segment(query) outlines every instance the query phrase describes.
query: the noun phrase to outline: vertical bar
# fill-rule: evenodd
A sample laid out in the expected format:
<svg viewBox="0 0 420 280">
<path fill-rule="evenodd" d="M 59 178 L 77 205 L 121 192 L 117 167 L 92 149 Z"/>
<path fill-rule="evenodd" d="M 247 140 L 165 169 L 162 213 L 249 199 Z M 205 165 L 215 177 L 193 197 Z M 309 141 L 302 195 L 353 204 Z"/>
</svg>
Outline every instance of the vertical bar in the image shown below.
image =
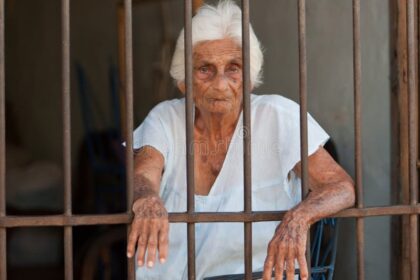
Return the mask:
<svg viewBox="0 0 420 280">
<path fill-rule="evenodd" d="M 243 137 L 244 149 L 244 213 L 252 213 L 252 194 L 251 189 L 252 185 L 251 168 L 251 125 L 250 102 L 250 26 L 250 19 L 249 0 L 242 0 L 242 44 L 243 66 L 243 119 L 244 133 Z M 249 280 L 252 279 L 252 222 L 244 222 L 244 257 L 245 279 Z"/>
<path fill-rule="evenodd" d="M 408 45 L 408 78 L 409 100 L 409 161 L 409 176 L 410 198 L 410 204 L 414 206 L 417 204 L 417 199 L 418 177 L 416 164 L 418 155 L 417 146 L 417 124 L 416 120 L 417 116 L 417 103 L 416 80 L 416 63 L 418 63 L 415 54 L 416 43 L 415 41 L 417 37 L 415 33 L 415 21 L 414 0 L 408 0 L 407 11 Z M 411 279 L 418 279 L 418 215 L 410 215 L 410 271 Z"/>
<path fill-rule="evenodd" d="M 353 60 L 354 82 L 354 112 L 355 134 L 355 174 L 356 180 L 357 202 L 357 208 L 363 208 L 363 194 L 362 177 L 361 132 L 361 55 L 360 32 L 360 0 L 353 0 Z M 356 218 L 356 226 L 357 234 L 356 232 L 357 246 L 357 276 L 359 280 L 363 280 L 365 278 L 364 267 L 364 222 L 363 218 Z"/>
<path fill-rule="evenodd" d="M 195 192 L 194 171 L 194 127 L 193 94 L 192 71 L 193 62 L 192 49 L 192 0 L 184 0 L 184 24 L 185 28 L 184 37 L 185 47 L 184 45 L 185 52 L 184 56 L 185 60 L 185 74 L 186 96 L 185 113 L 186 111 L 186 135 L 187 143 L 186 141 L 187 157 L 186 161 L 187 163 L 187 210 L 188 214 L 193 214 L 195 210 L 194 196 Z M 188 279 L 192 280 L 196 278 L 195 255 L 195 223 L 188 223 L 187 227 L 188 249 Z"/>
<path fill-rule="evenodd" d="M 131 214 L 131 210 L 133 199 L 133 150 L 133 137 L 132 133 L 133 129 L 133 68 L 132 29 L 132 0 L 124 0 L 124 27 L 125 32 L 124 39 L 125 67 L 124 71 L 125 75 L 125 118 L 126 148 L 126 182 L 127 191 L 126 195 L 127 203 L 127 212 Z M 127 274 L 129 280 L 135 279 L 134 264 L 134 258 L 127 259 Z M 130 230 L 130 225 L 127 226 L 127 238 Z"/>
<path fill-rule="evenodd" d="M 301 156 L 301 169 L 302 199 L 306 197 L 308 193 L 308 142 L 307 119 L 307 65 L 306 42 L 306 0 L 299 0 L 298 5 L 298 25 L 299 61 L 299 88 L 300 110 L 300 114 Z M 310 276 L 311 274 L 310 240 L 310 232 L 308 231 L 307 247 L 306 252 L 306 256 L 308 267 L 308 272 Z"/>
<path fill-rule="evenodd" d="M 63 154 L 64 176 L 64 214 L 70 217 L 72 213 L 71 178 L 71 124 L 70 89 L 70 5 L 69 0 L 62 0 L 61 5 L 62 49 L 62 87 L 63 133 Z M 65 226 L 64 231 L 65 279 L 69 280 L 73 279 L 73 254 L 72 250 L 73 246 L 72 233 L 72 226 Z"/>
<path fill-rule="evenodd" d="M 399 159 L 397 163 L 399 167 L 399 183 L 400 189 L 398 195 L 399 198 L 398 203 L 409 204 L 409 144 L 408 119 L 408 99 L 407 62 L 408 52 L 407 27 L 407 0 L 398 0 L 396 4 L 397 8 L 397 50 L 396 48 L 398 69 L 397 68 L 398 78 L 398 88 L 397 92 L 399 117 L 396 121 L 399 125 L 399 136 L 397 141 L 399 141 Z M 401 252 L 397 271 L 398 275 L 401 280 L 408 280 L 410 271 L 409 250 L 410 235 L 409 216 L 405 215 L 401 217 L 401 225 L 396 231 L 400 230 L 401 234 L 398 244 L 394 245 L 401 248 Z"/>
<path fill-rule="evenodd" d="M 5 46 L 4 41 L 4 0 L 0 0 L 0 219 L 6 215 L 6 194 L 5 190 L 6 180 L 6 157 L 5 136 L 6 132 L 5 119 L 5 67 L 4 50 Z M 2 227 L 0 229 L 0 280 L 6 280 L 7 276 L 6 249 L 6 228 Z"/>
</svg>

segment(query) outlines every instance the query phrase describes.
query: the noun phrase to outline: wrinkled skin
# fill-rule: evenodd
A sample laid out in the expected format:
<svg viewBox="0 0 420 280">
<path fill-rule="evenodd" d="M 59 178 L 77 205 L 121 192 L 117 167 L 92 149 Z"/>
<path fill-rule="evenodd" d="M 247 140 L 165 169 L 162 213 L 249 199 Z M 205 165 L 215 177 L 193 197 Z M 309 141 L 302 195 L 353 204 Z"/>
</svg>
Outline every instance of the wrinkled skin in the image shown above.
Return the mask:
<svg viewBox="0 0 420 280">
<path fill-rule="evenodd" d="M 134 215 L 128 240 L 127 249 L 127 257 L 131 258 L 135 252 L 135 248 L 137 245 L 137 262 L 139 266 L 143 266 L 146 260 L 148 267 L 153 267 L 157 252 L 159 252 L 159 259 L 161 263 L 165 263 L 168 252 L 168 238 L 169 230 L 168 215 L 163 203 L 158 194 L 159 185 L 163 168 L 163 157 L 158 151 L 151 147 L 146 146 L 135 152 L 135 173 L 134 177 L 135 193 L 135 201 L 132 207 Z M 147 260 L 145 255 L 146 249 L 148 253 Z"/>
<path fill-rule="evenodd" d="M 335 213 L 354 204 L 355 198 L 354 185 L 350 177 L 331 157 L 323 148 L 319 148 L 318 151 L 311 155 L 308 160 L 308 172 L 310 192 L 308 196 L 300 203 L 295 207 L 287 212 L 282 222 L 277 228 L 273 237 L 268 246 L 264 269 L 264 280 L 270 280 L 274 268 L 275 279 L 282 279 L 284 269 L 286 269 L 287 280 L 294 279 L 294 263 L 296 259 L 300 268 L 300 273 L 301 279 L 309 279 L 307 265 L 305 257 L 307 234 L 310 226 L 321 218 L 326 217 Z M 301 175 L 300 162 L 292 170 L 299 176 Z"/>
<path fill-rule="evenodd" d="M 220 171 L 241 110 L 242 102 L 242 50 L 232 39 L 199 42 L 194 48 L 194 67 L 193 74 L 194 98 L 196 109 L 194 135 L 196 194 L 207 195 Z M 350 177 L 329 155 L 321 146 L 308 160 L 308 169 L 310 193 L 306 199 L 289 211 L 277 228 L 272 239 L 268 244 L 263 279 L 269 280 L 274 270 L 275 279 L 282 279 L 285 269 L 288 280 L 294 279 L 295 261 L 299 262 L 301 279 L 309 279 L 305 255 L 307 236 L 310 225 L 322 218 L 335 213 L 354 204 L 354 186 Z M 153 267 L 157 252 L 162 263 L 166 260 L 168 252 L 168 222 L 167 213 L 159 196 L 159 187 L 163 170 L 164 160 L 160 152 L 146 145 L 135 153 L 135 201 L 133 205 L 134 216 L 127 247 L 127 257 L 134 256 L 136 244 L 138 253 L 137 260 L 140 267 L 146 263 L 148 267 Z M 299 162 L 292 171 L 298 176 L 302 175 Z M 185 84 L 179 83 L 179 89 L 185 93 Z M 148 250 L 147 259 L 144 253 Z"/>
</svg>

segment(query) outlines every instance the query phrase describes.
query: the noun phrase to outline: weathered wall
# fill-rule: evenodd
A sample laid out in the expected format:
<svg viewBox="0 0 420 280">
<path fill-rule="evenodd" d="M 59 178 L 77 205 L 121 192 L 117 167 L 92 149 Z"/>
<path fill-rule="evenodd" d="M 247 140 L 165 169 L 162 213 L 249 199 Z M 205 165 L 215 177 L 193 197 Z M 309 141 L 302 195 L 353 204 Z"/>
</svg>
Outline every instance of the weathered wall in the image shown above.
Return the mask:
<svg viewBox="0 0 420 280">
<path fill-rule="evenodd" d="M 307 41 L 309 110 L 329 133 L 337 146 L 340 162 L 350 174 L 354 175 L 353 98 L 352 42 L 352 1 L 318 0 L 307 2 Z M 366 206 L 390 204 L 391 182 L 391 171 L 390 150 L 391 146 L 390 101 L 391 94 L 390 73 L 391 50 L 390 41 L 390 14 L 388 1 L 379 0 L 361 1 L 362 49 L 362 112 L 363 178 L 365 201 Z M 266 49 L 265 54 L 265 84 L 256 92 L 265 93 L 280 93 L 298 101 L 298 73 L 297 16 L 296 1 L 266 1 L 263 6 L 252 1 L 252 17 L 255 29 Z M 368 218 L 365 228 L 366 240 L 366 279 L 390 279 L 390 218 Z M 342 220 L 340 226 L 339 245 L 336 272 L 336 279 L 356 279 L 355 223 L 352 219 Z"/>
</svg>

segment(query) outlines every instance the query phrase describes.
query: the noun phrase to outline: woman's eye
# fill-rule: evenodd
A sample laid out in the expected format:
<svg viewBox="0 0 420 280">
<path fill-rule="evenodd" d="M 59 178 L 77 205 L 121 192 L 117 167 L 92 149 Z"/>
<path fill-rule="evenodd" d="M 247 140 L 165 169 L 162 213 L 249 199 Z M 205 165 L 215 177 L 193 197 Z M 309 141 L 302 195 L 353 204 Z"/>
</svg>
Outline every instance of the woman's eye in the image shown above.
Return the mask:
<svg viewBox="0 0 420 280">
<path fill-rule="evenodd" d="M 239 66 L 235 65 L 231 65 L 228 69 L 229 72 L 234 73 L 238 73 L 240 70 Z"/>
<path fill-rule="evenodd" d="M 205 66 L 203 66 L 199 68 L 200 73 L 201 73 L 205 74 L 209 72 L 209 67 Z"/>
</svg>

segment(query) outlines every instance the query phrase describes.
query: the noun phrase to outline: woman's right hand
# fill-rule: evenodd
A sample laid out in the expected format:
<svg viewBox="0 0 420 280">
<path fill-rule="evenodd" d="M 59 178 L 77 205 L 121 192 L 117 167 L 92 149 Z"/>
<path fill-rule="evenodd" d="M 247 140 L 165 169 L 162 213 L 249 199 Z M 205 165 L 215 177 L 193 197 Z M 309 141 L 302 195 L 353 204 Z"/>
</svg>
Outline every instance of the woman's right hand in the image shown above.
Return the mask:
<svg viewBox="0 0 420 280">
<path fill-rule="evenodd" d="M 150 269 L 154 264 L 157 251 L 159 252 L 159 260 L 161 263 L 165 263 L 168 253 L 168 235 L 169 229 L 168 214 L 161 199 L 158 195 L 152 195 L 137 199 L 134 203 L 132 208 L 134 215 L 128 240 L 127 249 L 127 257 L 130 258 L 134 256 L 136 244 L 137 244 L 137 262 L 139 266 L 143 266 L 145 263 L 145 254 L 147 249 L 147 265 Z"/>
</svg>

